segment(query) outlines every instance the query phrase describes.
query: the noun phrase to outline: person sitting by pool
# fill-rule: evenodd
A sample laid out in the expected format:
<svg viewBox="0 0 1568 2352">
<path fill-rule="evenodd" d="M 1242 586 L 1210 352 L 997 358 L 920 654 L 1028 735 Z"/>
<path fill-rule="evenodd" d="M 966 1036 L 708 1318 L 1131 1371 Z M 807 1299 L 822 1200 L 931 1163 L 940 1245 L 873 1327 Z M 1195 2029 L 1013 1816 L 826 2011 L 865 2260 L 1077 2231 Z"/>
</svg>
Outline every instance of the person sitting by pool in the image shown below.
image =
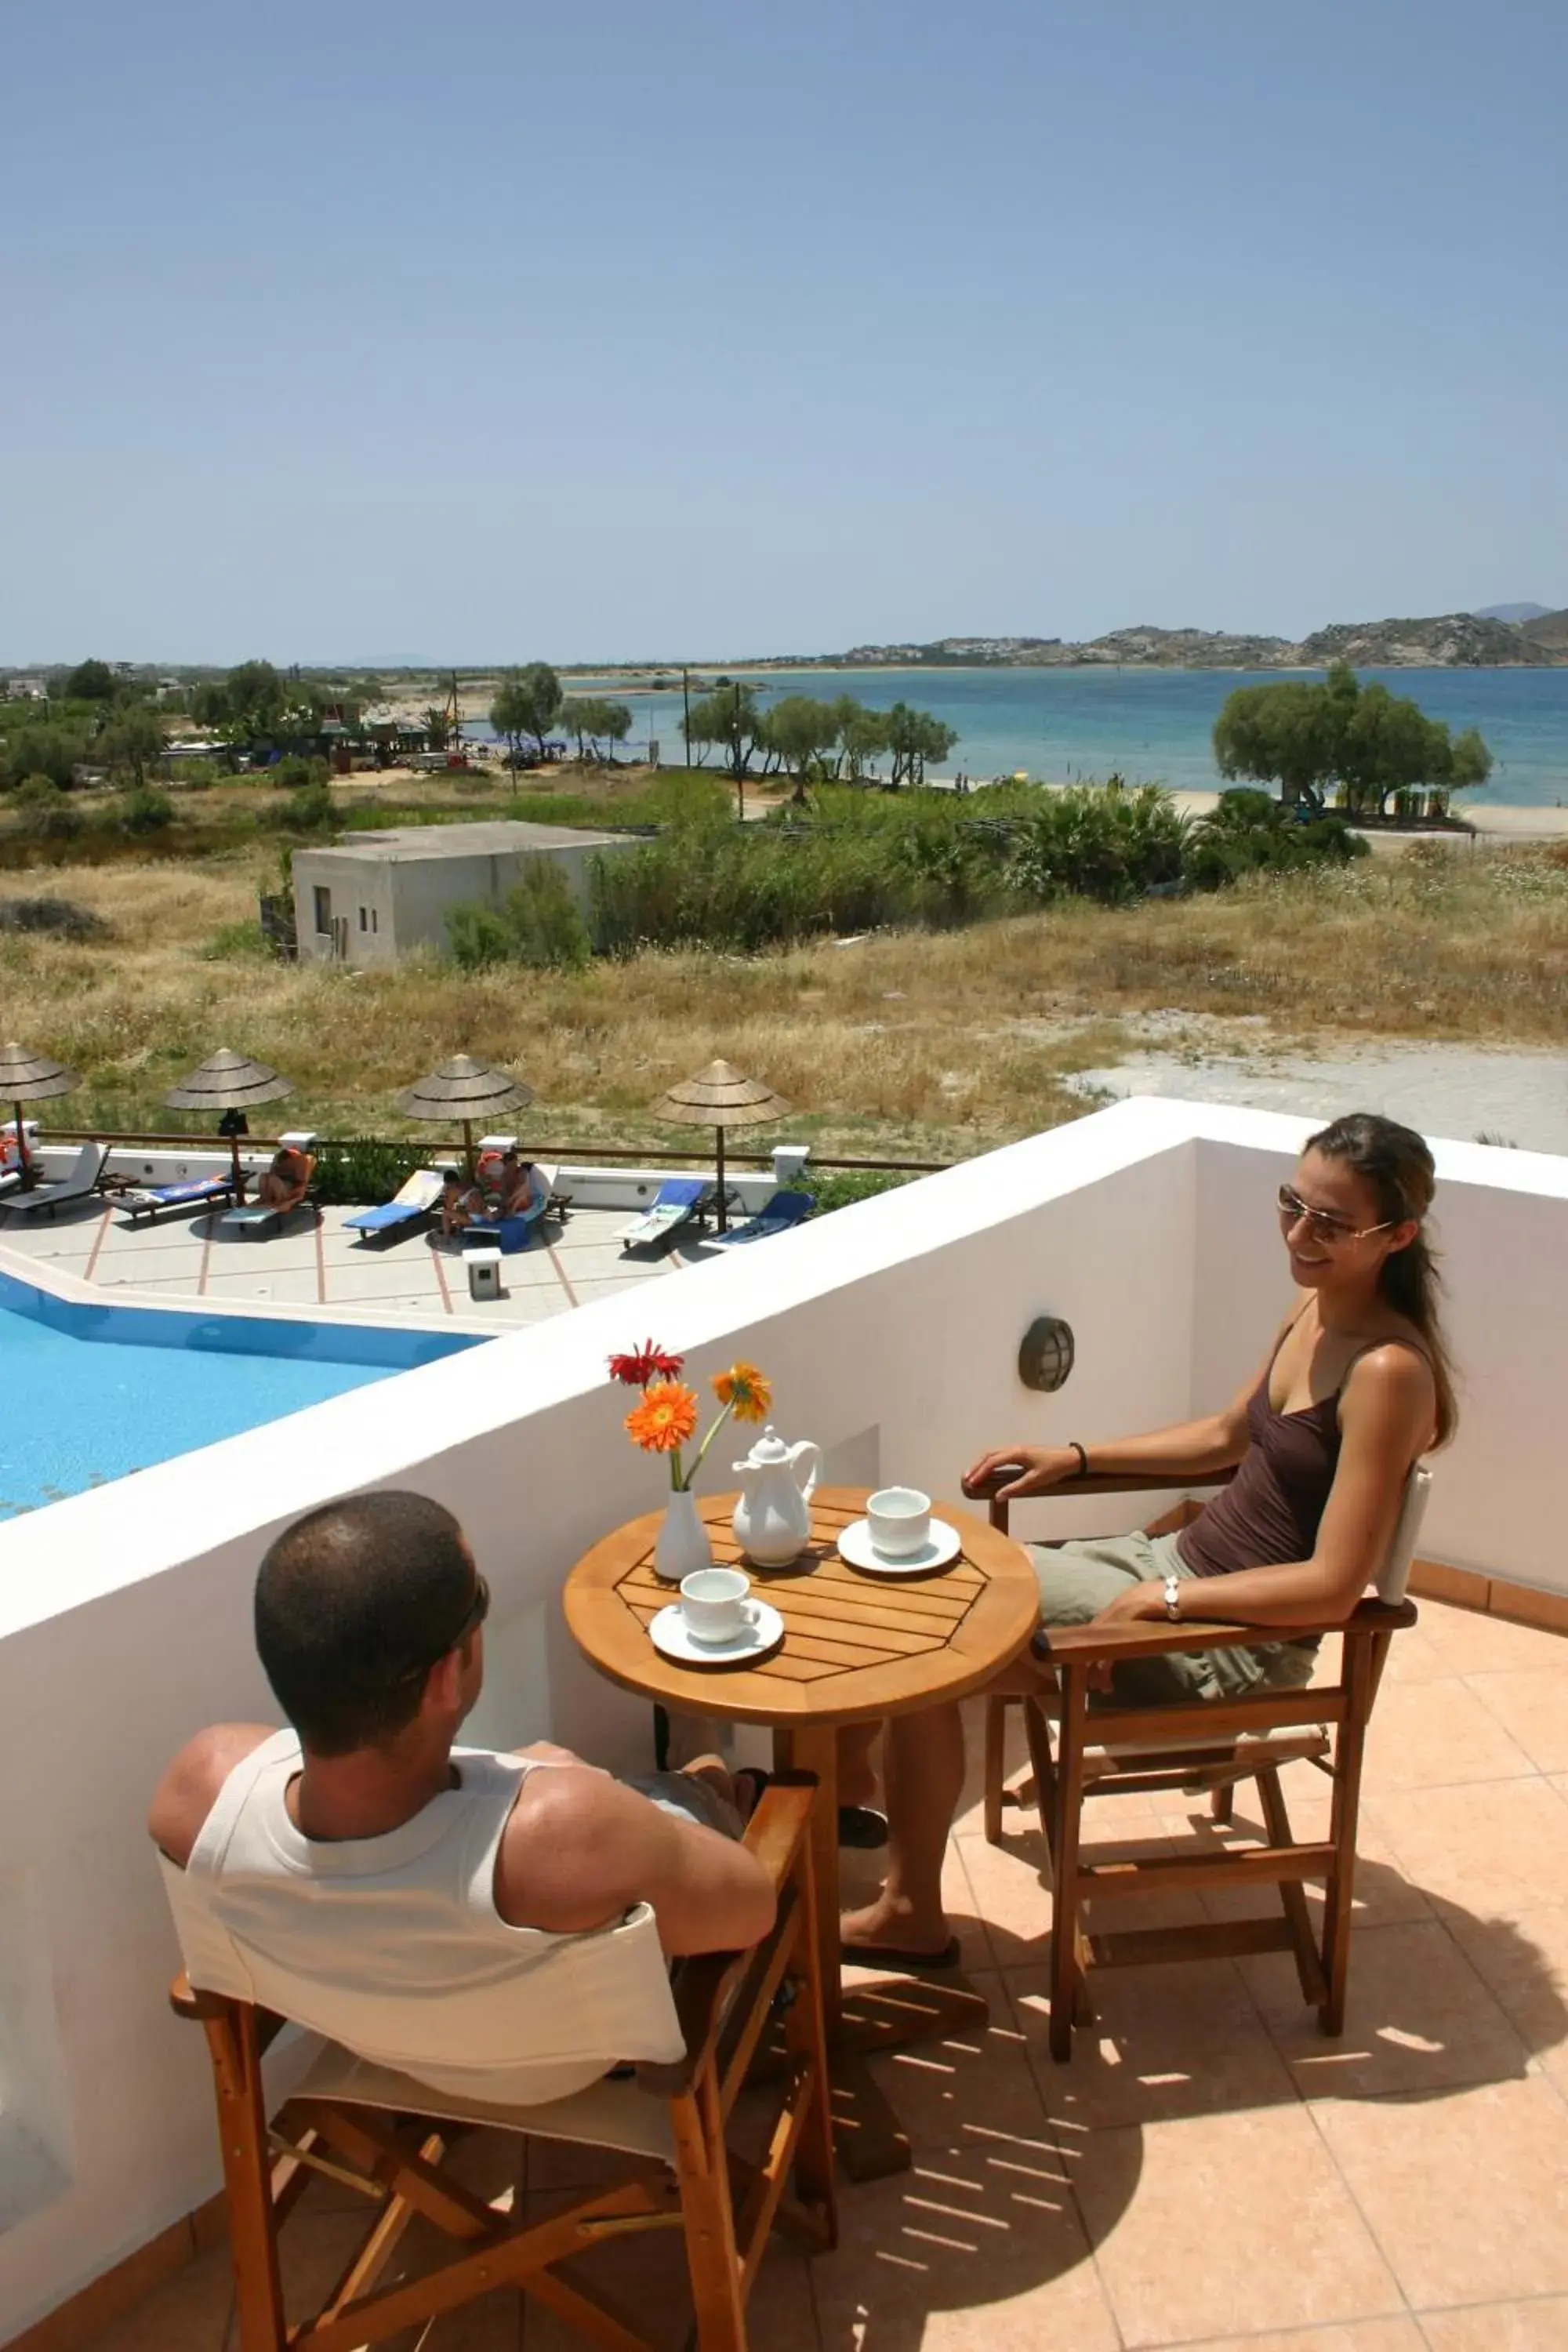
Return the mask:
<svg viewBox="0 0 1568 2352">
<path fill-rule="evenodd" d="M 1278 1214 L 1297 1295 L 1258 1374 L 1217 1412 L 1146 1435 L 1047 1447 L 1016 1444 L 984 1452 L 964 1476 L 965 1490 L 1035 1496 L 1088 1471 L 1169 1483 L 1237 1465 L 1236 1476 L 1179 1533 L 1137 1534 L 1035 1549 L 1044 1625 L 1166 1622 L 1194 1614 L 1272 1633 L 1257 1643 L 1122 1662 L 1104 1679 L 1118 1705 L 1212 1701 L 1266 1685 L 1300 1688 L 1312 1675 L 1315 1643 L 1291 1637 L 1290 1628 L 1348 1618 L 1376 1572 L 1394 1531 L 1409 1471 L 1421 1454 L 1454 1433 L 1458 1407 L 1438 1313 L 1438 1277 L 1423 1223 L 1434 1195 L 1434 1160 L 1422 1137 L 1386 1118 L 1359 1113 L 1337 1120 L 1310 1139 L 1291 1181 L 1279 1187 Z M 963 1734 L 957 1706 L 895 1718 L 886 1729 L 889 1869 L 878 1900 L 843 1920 L 844 1943 L 953 1964 L 957 1955 L 940 1895 L 943 1851 L 964 1778 Z M 1039 1690 L 1050 1669 L 1024 1662 L 998 1687 Z"/>
<path fill-rule="evenodd" d="M 304 1202 L 317 1163 L 312 1155 L 296 1146 L 285 1145 L 279 1150 L 257 1186 L 257 1204 L 275 1210 L 284 1216 Z"/>
<path fill-rule="evenodd" d="M 522 1159 L 515 1148 L 508 1148 L 501 1156 L 497 1191 L 496 1218 L 521 1216 L 538 1205 L 542 1193 L 548 1198 L 548 1187 L 532 1161 Z"/>
<path fill-rule="evenodd" d="M 710 1757 L 678 1771 L 622 1781 L 550 1741 L 507 1752 L 455 1745 L 482 1687 L 489 1590 L 456 1518 L 432 1498 L 395 1489 L 356 1495 L 316 1509 L 278 1536 L 260 1563 L 253 1598 L 256 1649 L 288 1727 L 223 1722 L 195 1735 L 167 1765 L 150 1804 L 148 1830 L 163 1856 L 193 1980 L 209 1982 L 200 1967 L 246 1974 L 248 1958 L 292 1992 L 291 2013 L 336 2038 L 374 2050 L 395 2011 L 499 1983 L 516 1991 L 493 2008 L 494 2035 L 479 2049 L 447 2050 L 426 2079 L 500 2102 L 564 2096 L 604 2072 L 606 2061 L 563 2049 L 559 2066 L 522 2053 L 537 2038 L 528 2012 L 542 1966 L 559 1954 L 570 1977 L 571 1944 L 648 1906 L 666 1955 L 747 1948 L 770 1930 L 776 1907 L 770 1876 L 740 1839 L 750 1790 Z M 518 2033 L 510 2080 L 505 2035 Z"/>
<path fill-rule="evenodd" d="M 443 1235 L 449 1237 L 459 1233 L 475 1221 L 484 1221 L 488 1213 L 484 1195 L 476 1182 L 467 1181 L 457 1169 L 445 1171 L 440 1207 Z"/>
</svg>

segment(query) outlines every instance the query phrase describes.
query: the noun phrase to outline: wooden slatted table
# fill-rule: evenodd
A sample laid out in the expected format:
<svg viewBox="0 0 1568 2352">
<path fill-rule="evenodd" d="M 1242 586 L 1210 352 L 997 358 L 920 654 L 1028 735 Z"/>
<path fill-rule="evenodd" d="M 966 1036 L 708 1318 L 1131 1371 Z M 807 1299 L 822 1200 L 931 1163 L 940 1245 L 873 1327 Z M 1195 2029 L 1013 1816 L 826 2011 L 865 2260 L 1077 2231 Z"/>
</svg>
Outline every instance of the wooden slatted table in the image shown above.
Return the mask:
<svg viewBox="0 0 1568 2352">
<path fill-rule="evenodd" d="M 783 1644 L 752 1666 L 680 1666 L 655 1651 L 646 1629 L 676 1592 L 654 1573 L 651 1556 L 662 1513 L 651 1512 L 603 1538 L 572 1570 L 563 1597 L 569 1628 L 586 1657 L 610 1679 L 676 1711 L 772 1727 L 777 1768 L 811 1770 L 820 1784 L 813 1827 L 829 2028 L 836 2045 L 835 2080 L 841 2154 L 858 2179 L 907 2166 L 910 2145 L 856 2057 L 973 2026 L 985 2015 L 979 1995 L 922 1979 L 894 1979 L 843 1996 L 839 1988 L 837 1730 L 954 1700 L 983 1687 L 1023 1650 L 1038 1622 L 1038 1582 L 1025 1548 L 965 1508 L 937 1501 L 932 1511 L 960 1532 L 964 1549 L 950 1569 L 921 1577 L 887 1580 L 855 1571 L 837 1557 L 837 1536 L 865 1511 L 866 1489 L 820 1488 L 812 1498 L 813 1540 L 796 1562 L 776 1570 L 744 1563 L 731 1528 L 734 1494 L 700 1499 L 717 1563 L 745 1565 L 756 1594 L 775 1607 L 785 1623 Z"/>
</svg>

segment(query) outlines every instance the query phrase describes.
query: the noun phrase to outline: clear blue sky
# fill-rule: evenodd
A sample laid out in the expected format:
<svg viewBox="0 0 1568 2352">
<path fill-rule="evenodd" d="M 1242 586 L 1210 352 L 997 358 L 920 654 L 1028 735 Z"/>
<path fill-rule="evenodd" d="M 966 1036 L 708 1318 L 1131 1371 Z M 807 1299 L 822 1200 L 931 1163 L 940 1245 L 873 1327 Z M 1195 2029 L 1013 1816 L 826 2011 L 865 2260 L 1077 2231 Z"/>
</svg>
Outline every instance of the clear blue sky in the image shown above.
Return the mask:
<svg viewBox="0 0 1568 2352">
<path fill-rule="evenodd" d="M 1568 10 L 1560 0 L 1319 0 L 1308 10 L 1241 0 L 15 0 L 0 13 L 0 659 L 496 660 L 739 656 L 973 630 L 1079 635 L 1136 621 L 1278 630 L 1523 598 L 1568 603 Z"/>
</svg>

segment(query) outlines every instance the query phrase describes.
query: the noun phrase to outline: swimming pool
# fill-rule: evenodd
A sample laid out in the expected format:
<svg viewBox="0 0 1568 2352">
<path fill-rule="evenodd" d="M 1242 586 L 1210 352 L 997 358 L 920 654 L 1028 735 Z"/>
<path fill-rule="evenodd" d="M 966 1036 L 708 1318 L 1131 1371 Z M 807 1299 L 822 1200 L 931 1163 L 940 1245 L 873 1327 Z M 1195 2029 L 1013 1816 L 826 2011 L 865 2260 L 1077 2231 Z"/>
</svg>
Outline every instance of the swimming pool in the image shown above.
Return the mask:
<svg viewBox="0 0 1568 2352">
<path fill-rule="evenodd" d="M 0 1273 L 0 1519 L 16 1516 L 291 1413 L 328 1398 L 480 1344 L 483 1335 L 117 1307 L 67 1300 Z"/>
</svg>

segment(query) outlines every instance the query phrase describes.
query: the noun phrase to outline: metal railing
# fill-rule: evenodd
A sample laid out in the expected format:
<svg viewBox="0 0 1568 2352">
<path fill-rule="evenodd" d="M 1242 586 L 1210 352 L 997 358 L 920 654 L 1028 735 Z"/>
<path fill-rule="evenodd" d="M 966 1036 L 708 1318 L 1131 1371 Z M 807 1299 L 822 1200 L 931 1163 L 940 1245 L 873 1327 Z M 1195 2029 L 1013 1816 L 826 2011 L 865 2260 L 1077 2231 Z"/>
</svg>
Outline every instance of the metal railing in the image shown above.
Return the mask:
<svg viewBox="0 0 1568 2352">
<path fill-rule="evenodd" d="M 571 1142 L 519 1143 L 520 1154 L 528 1159 L 590 1164 L 596 1160 L 635 1164 L 683 1165 L 712 1155 L 703 1147 L 711 1131 L 693 1129 L 696 1140 L 684 1150 L 610 1146 L 584 1139 Z M 39 1127 L 37 1146 L 91 1140 L 134 1149 L 228 1151 L 231 1139 L 217 1134 L 176 1133 Z M 820 1156 L 813 1151 L 808 1164 L 816 1169 L 916 1174 L 941 1172 L 954 1162 L 914 1160 Z M 416 1151 L 426 1156 L 463 1154 L 462 1138 L 417 1139 L 361 1136 L 350 1138 L 320 1137 L 321 1145 L 377 1144 L 391 1150 Z M 726 1162 L 770 1167 L 773 1150 L 749 1151 L 733 1148 L 726 1141 Z M 238 1139 L 241 1151 L 276 1151 L 282 1138 L 247 1133 Z"/>
</svg>

